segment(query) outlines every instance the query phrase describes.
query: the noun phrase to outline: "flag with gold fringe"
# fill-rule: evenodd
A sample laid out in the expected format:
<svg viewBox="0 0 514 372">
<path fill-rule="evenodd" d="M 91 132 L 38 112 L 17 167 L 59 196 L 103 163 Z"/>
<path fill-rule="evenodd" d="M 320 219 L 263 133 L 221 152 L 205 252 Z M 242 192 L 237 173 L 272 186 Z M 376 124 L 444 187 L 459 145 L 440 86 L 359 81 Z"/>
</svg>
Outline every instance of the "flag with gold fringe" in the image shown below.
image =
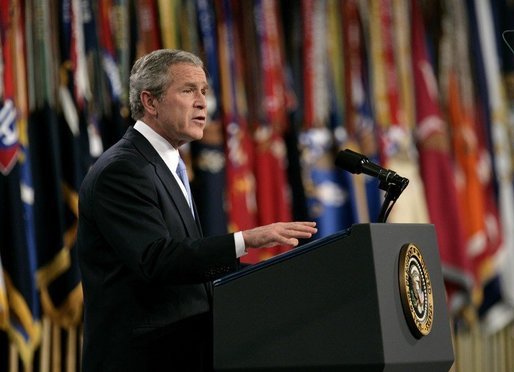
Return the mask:
<svg viewBox="0 0 514 372">
<path fill-rule="evenodd" d="M 49 6 L 47 0 L 39 0 L 35 2 L 33 17 L 29 31 L 31 36 L 35 41 L 28 50 L 34 57 L 29 64 L 29 68 L 35 75 L 44 77 L 39 82 L 29 81 L 29 88 L 35 92 L 28 121 L 28 141 L 30 145 L 30 160 L 32 164 L 33 173 L 35 238 L 38 249 L 38 267 L 36 279 L 40 291 L 42 307 L 45 314 L 58 324 L 65 326 L 77 325 L 81 321 L 82 311 L 82 295 L 76 255 L 73 249 L 76 237 L 76 221 L 72 217 L 76 216 L 77 200 L 73 195 L 72 186 L 66 183 L 63 172 L 67 172 L 65 162 L 73 160 L 65 148 L 73 143 L 64 143 L 60 137 L 60 129 L 79 132 L 79 123 L 70 121 L 64 126 L 59 124 L 59 117 L 56 109 L 59 103 L 59 73 L 57 66 L 61 65 L 59 60 L 57 33 L 52 31 L 57 25 L 50 22 L 57 9 Z M 73 94 L 78 105 L 84 105 L 91 96 L 90 84 L 87 78 L 84 43 L 83 23 L 81 9 L 73 0 L 70 7 L 72 27 L 75 31 L 69 41 L 72 46 L 70 55 L 72 60 Z"/>
<path fill-rule="evenodd" d="M 24 45 L 24 36 L 22 7 L 19 1 L 1 3 L 0 24 L 3 72 L 2 81 L 2 103 L 0 129 L 0 143 L 14 144 L 17 148 L 16 155 L 9 171 L 0 176 L 0 197 L 2 204 L 0 211 L 0 234 L 1 240 L 0 251 L 3 267 L 3 280 L 8 309 L 7 325 L 7 333 L 26 369 L 31 367 L 35 352 L 40 343 L 41 337 L 40 314 L 40 302 L 34 278 L 37 267 L 37 253 L 34 238 L 34 230 L 32 210 L 33 193 L 31 182 L 31 167 L 28 152 L 27 131 L 26 124 L 28 108 L 27 103 L 26 68 Z"/>
</svg>

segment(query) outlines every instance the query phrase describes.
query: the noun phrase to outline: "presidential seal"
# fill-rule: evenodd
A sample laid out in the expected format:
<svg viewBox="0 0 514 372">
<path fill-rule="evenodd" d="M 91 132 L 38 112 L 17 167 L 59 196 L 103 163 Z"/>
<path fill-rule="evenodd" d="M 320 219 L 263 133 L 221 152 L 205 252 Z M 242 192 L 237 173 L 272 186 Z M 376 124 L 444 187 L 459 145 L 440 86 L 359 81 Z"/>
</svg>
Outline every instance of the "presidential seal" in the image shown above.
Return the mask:
<svg viewBox="0 0 514 372">
<path fill-rule="evenodd" d="M 420 251 L 416 245 L 410 243 L 404 245 L 401 249 L 399 263 L 399 286 L 402 305 L 405 317 L 410 330 L 416 338 L 420 338 L 429 334 L 432 327 L 434 311 L 432 287 L 428 271 Z"/>
</svg>

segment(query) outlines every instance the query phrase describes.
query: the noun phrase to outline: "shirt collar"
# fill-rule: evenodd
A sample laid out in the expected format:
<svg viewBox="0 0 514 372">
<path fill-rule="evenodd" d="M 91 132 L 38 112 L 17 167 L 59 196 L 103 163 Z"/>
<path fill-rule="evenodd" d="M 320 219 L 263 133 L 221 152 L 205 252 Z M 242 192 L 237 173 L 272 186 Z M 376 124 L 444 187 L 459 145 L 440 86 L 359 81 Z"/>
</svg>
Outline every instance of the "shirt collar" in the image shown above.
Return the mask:
<svg viewBox="0 0 514 372">
<path fill-rule="evenodd" d="M 168 141 L 156 132 L 149 126 L 140 120 L 138 120 L 134 125 L 134 129 L 141 133 L 150 143 L 158 153 L 170 170 L 175 173 L 178 165 L 179 159 L 179 154 L 178 150 L 173 147 Z"/>
</svg>

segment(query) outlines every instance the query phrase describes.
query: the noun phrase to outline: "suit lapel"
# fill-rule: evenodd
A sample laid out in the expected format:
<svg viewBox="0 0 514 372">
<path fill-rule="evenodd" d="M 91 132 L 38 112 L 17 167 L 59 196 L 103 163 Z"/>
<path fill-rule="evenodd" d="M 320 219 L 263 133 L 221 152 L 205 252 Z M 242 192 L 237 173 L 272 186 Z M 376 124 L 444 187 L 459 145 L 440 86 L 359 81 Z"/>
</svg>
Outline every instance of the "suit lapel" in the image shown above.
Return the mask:
<svg viewBox="0 0 514 372">
<path fill-rule="evenodd" d="M 194 219 L 196 223 L 197 228 L 200 233 L 200 236 L 203 236 L 203 232 L 202 230 L 201 223 L 198 211 L 194 199 L 192 201 L 193 205 L 194 213 L 195 218 Z"/>
<path fill-rule="evenodd" d="M 192 237 L 198 237 L 202 236 L 201 228 L 198 221 L 196 221 L 191 212 L 189 205 L 180 188 L 175 178 L 167 166 L 157 152 L 143 135 L 132 127 L 129 127 L 124 138 L 133 143 L 143 156 L 154 166 L 156 173 L 156 182 L 162 182 L 170 197 L 171 201 L 175 204 L 188 233 Z M 195 216 L 199 216 L 194 206 Z"/>
</svg>

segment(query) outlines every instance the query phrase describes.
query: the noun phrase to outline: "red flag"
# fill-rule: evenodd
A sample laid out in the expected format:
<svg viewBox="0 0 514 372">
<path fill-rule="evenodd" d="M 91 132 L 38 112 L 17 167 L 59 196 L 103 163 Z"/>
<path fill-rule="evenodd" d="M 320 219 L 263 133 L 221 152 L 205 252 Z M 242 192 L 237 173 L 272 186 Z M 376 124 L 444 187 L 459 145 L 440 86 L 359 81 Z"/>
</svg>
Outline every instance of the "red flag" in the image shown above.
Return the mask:
<svg viewBox="0 0 514 372">
<path fill-rule="evenodd" d="M 286 188 L 288 183 L 286 173 L 285 144 L 282 137 L 283 130 L 286 126 L 286 89 L 282 56 L 281 41 L 280 19 L 276 2 L 268 0 L 256 1 L 255 8 L 256 25 L 262 62 L 259 67 L 263 78 L 262 96 L 261 101 L 263 102 L 262 113 L 263 122 L 257 125 L 254 132 L 255 150 L 255 160 L 256 194 L 258 209 L 258 223 L 262 225 L 280 221 L 291 221 L 290 207 Z M 256 262 L 277 254 L 290 248 L 283 246 L 256 250 L 252 250 L 243 260 L 247 262 Z"/>
<path fill-rule="evenodd" d="M 15 126 L 16 112 L 13 102 L 15 92 L 14 83 L 15 75 L 14 71 L 15 69 L 13 57 L 15 55 L 14 50 L 15 46 L 13 42 L 15 31 L 10 18 L 10 8 L 9 1 L 2 0 L 0 12 L 0 29 L 1 47 L 0 64 L 3 64 L 3 73 L 1 77 L 3 85 L 0 89 L 0 93 L 4 92 L 0 100 L 4 101 L 0 111 L 0 171 L 3 175 L 7 175 L 16 163 L 19 146 L 18 139 L 18 134 Z"/>
<path fill-rule="evenodd" d="M 141 56 L 157 49 L 161 48 L 161 42 L 159 30 L 159 22 L 157 14 L 157 8 L 155 0 L 136 0 L 138 16 L 137 18 L 138 30 L 138 35 L 137 52 L 138 56 Z"/>
<path fill-rule="evenodd" d="M 436 228 L 443 269 L 450 297 L 458 290 L 470 291 L 469 285 L 473 282 L 473 275 L 471 263 L 466 254 L 465 235 L 456 187 L 455 172 L 452 166 L 453 162 L 449 149 L 448 133 L 447 124 L 442 120 L 438 99 L 438 90 L 433 68 L 428 58 L 423 18 L 417 0 L 412 0 L 412 61 L 415 87 L 417 132 L 419 141 L 420 168 L 425 187 L 425 191 L 430 219 Z"/>
<path fill-rule="evenodd" d="M 233 9 L 229 0 L 219 0 L 215 2 L 218 19 L 219 45 L 222 103 L 224 108 L 223 121 L 226 139 L 226 149 L 227 161 L 226 168 L 227 186 L 227 198 L 229 214 L 229 231 L 237 231 L 255 227 L 256 223 L 255 182 L 252 167 L 253 152 L 247 124 L 244 114 L 244 105 L 240 102 L 245 100 L 244 89 L 235 89 L 243 86 L 242 72 L 242 64 L 239 47 L 234 30 Z"/>
</svg>

